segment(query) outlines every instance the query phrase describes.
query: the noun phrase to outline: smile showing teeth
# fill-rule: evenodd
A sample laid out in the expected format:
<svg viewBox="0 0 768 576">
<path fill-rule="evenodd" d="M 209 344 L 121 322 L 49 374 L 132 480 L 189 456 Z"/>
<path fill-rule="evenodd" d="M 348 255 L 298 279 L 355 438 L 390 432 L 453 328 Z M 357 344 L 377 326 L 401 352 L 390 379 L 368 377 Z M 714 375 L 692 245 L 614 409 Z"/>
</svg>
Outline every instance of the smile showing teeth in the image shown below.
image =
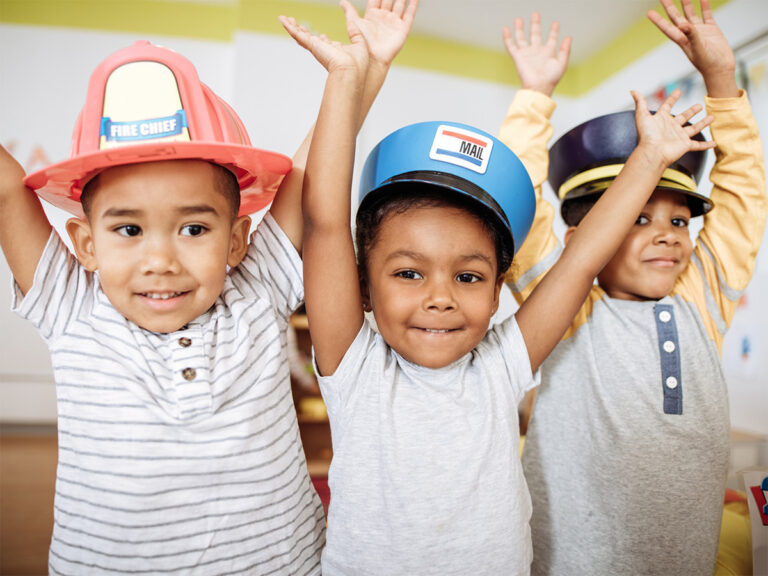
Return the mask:
<svg viewBox="0 0 768 576">
<path fill-rule="evenodd" d="M 435 333 L 440 334 L 449 332 L 452 330 L 447 329 L 443 329 L 437 330 L 439 329 L 433 329 L 425 328 L 424 330 L 427 332 L 431 333 Z"/>
<path fill-rule="evenodd" d="M 177 297 L 183 294 L 182 292 L 165 292 L 161 293 L 153 292 L 146 293 L 142 293 L 141 295 L 148 298 L 153 299 L 165 300 Z"/>
</svg>

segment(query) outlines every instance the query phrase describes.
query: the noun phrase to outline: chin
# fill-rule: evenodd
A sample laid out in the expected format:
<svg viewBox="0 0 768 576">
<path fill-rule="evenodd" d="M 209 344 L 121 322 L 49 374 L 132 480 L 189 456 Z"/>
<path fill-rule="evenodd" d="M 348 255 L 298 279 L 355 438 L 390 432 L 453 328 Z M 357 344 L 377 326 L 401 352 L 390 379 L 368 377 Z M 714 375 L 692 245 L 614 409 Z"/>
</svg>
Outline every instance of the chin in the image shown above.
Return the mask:
<svg viewBox="0 0 768 576">
<path fill-rule="evenodd" d="M 151 319 L 149 320 L 135 319 L 128 317 L 126 318 L 141 328 L 141 329 L 156 333 L 164 334 L 176 332 L 184 326 L 187 322 L 172 321 L 160 319 Z"/>
</svg>

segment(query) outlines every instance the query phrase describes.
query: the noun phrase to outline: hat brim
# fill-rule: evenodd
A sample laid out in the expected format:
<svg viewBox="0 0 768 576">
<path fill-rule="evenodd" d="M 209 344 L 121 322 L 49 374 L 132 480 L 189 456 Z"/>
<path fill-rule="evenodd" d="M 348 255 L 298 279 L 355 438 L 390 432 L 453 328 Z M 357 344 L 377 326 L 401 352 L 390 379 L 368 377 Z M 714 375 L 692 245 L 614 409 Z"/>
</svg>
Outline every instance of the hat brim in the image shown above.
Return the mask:
<svg viewBox="0 0 768 576">
<path fill-rule="evenodd" d="M 278 153 L 245 146 L 207 142 L 165 142 L 115 148 L 82 155 L 51 165 L 27 176 L 23 182 L 47 202 L 80 218 L 84 217 L 80 197 L 83 186 L 98 173 L 115 166 L 168 160 L 199 159 L 223 166 L 231 170 L 238 178 L 241 194 L 240 215 L 249 214 L 266 207 L 272 200 L 283 178 L 292 168 L 291 158 Z"/>
<path fill-rule="evenodd" d="M 393 192 L 405 185 L 420 185 L 452 195 L 457 198 L 462 198 L 472 201 L 475 206 L 497 222 L 498 226 L 504 231 L 503 241 L 507 244 L 510 254 L 515 254 L 515 244 L 513 231 L 505 213 L 495 200 L 486 192 L 471 182 L 453 174 L 430 171 L 419 171 L 396 176 L 386 181 L 363 197 L 358 207 L 358 213 L 375 210 L 381 205 L 387 202 Z"/>
<path fill-rule="evenodd" d="M 691 217 L 696 217 L 706 214 L 714 208 L 714 203 L 707 196 L 685 189 L 667 186 L 660 184 L 655 187 L 655 190 L 661 190 L 680 193 L 685 197 L 689 208 L 691 212 Z M 608 186 L 606 185 L 604 189 L 598 191 L 586 188 L 576 189 L 568 193 L 565 198 L 561 201 L 561 217 L 568 226 L 575 226 L 579 222 L 572 222 L 568 216 L 569 210 L 569 202 L 576 200 L 586 200 L 590 199 L 595 203 Z"/>
</svg>

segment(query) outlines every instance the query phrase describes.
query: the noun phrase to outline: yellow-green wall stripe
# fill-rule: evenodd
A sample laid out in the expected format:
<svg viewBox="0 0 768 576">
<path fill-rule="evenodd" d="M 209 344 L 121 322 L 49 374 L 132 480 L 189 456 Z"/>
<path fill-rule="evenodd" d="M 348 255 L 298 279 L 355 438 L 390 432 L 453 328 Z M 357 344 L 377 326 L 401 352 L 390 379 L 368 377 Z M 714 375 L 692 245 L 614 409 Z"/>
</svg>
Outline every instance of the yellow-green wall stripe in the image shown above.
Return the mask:
<svg viewBox="0 0 768 576">
<path fill-rule="evenodd" d="M 221 2 L 150 0 L 0 0 L 0 23 L 102 30 L 128 33 L 166 35 L 226 42 L 231 40 L 236 30 L 286 36 L 276 17 L 281 14 L 294 16 L 301 23 L 316 31 L 321 31 L 336 39 L 343 40 L 346 34 L 340 8 L 334 5 L 313 3 L 297 0 L 232 0 Z M 510 57 L 503 49 L 499 33 L 499 51 L 420 35 L 413 33 L 396 61 L 397 65 L 504 84 L 519 85 Z M 571 66 L 558 87 L 558 94 L 579 97 L 667 40 L 647 19 L 637 22 L 598 52 L 579 64 Z M 709 0 L 713 9 L 726 4 L 729 0 Z"/>
</svg>

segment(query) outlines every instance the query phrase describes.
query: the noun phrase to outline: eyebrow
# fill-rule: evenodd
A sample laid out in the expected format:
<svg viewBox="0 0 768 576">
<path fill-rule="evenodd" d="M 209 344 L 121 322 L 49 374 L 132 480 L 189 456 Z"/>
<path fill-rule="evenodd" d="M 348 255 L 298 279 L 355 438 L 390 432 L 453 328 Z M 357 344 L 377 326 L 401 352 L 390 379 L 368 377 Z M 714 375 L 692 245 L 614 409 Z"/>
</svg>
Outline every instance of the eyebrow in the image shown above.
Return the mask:
<svg viewBox="0 0 768 576">
<path fill-rule="evenodd" d="M 480 252 L 474 252 L 458 257 L 463 262 L 468 262 L 476 260 L 482 261 L 492 266 L 494 265 L 494 260 L 491 258 Z M 419 253 L 407 250 L 398 250 L 389 255 L 386 260 L 387 261 L 400 257 L 410 258 L 416 260 L 424 260 L 424 257 Z"/>
<path fill-rule="evenodd" d="M 127 208 L 111 207 L 104 211 L 102 215 L 103 218 L 110 217 L 118 218 L 131 217 L 138 217 L 144 214 L 145 210 Z M 180 215 L 185 216 L 197 214 L 218 214 L 215 208 L 209 205 L 202 204 L 202 205 L 181 206 L 174 210 L 174 212 Z"/>
</svg>

